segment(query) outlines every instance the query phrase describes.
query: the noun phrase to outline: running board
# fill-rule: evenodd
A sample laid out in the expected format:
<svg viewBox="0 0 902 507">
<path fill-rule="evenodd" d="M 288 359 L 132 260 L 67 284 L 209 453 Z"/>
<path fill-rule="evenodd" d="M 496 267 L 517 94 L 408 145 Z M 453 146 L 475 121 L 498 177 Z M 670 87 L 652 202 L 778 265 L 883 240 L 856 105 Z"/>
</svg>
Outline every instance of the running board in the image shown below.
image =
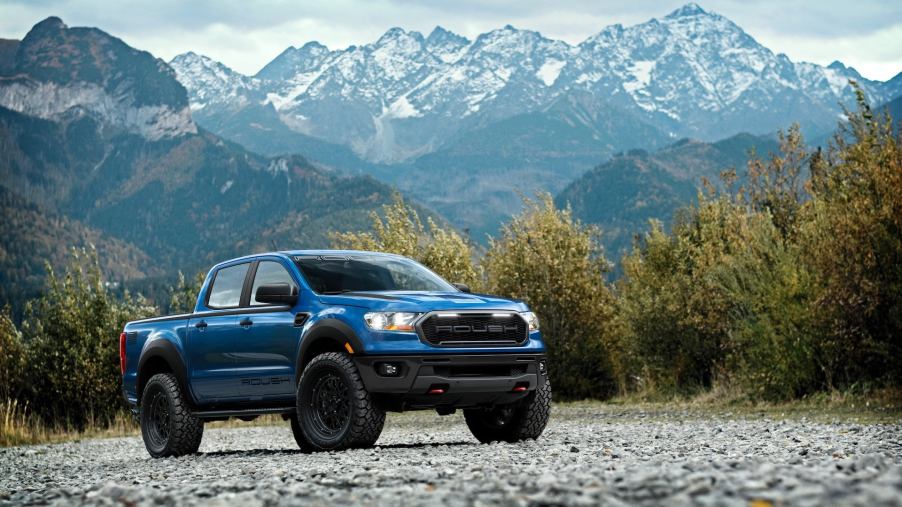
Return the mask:
<svg viewBox="0 0 902 507">
<path fill-rule="evenodd" d="M 273 414 L 292 414 L 296 412 L 296 407 L 276 407 L 274 408 L 240 409 L 236 410 L 220 410 L 198 411 L 193 412 L 193 415 L 201 419 L 216 419 L 232 417 L 248 417 Z"/>
</svg>

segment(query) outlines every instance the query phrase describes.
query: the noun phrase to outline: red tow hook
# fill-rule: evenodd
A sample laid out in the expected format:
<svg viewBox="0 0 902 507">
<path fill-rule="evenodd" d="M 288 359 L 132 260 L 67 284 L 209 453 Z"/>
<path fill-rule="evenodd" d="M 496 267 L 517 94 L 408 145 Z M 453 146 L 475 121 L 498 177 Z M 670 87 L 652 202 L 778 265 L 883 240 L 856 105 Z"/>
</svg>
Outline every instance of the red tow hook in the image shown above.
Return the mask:
<svg viewBox="0 0 902 507">
<path fill-rule="evenodd" d="M 427 391 L 427 394 L 432 395 L 438 395 L 445 394 L 449 389 L 449 385 L 445 384 L 432 384 Z"/>
<path fill-rule="evenodd" d="M 527 391 L 529 383 L 519 383 L 513 387 L 512 392 L 516 392 L 518 393 Z"/>
</svg>

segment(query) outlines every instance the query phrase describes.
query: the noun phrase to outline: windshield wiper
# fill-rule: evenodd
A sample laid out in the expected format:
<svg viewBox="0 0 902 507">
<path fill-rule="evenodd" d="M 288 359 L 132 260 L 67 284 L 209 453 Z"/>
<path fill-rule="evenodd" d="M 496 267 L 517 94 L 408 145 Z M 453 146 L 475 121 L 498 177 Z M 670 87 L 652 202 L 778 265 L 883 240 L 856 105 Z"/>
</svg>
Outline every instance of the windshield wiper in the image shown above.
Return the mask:
<svg viewBox="0 0 902 507">
<path fill-rule="evenodd" d="M 347 289 L 341 289 L 343 290 L 324 291 L 319 294 L 326 295 L 335 295 L 354 292 L 354 291 Z"/>
</svg>

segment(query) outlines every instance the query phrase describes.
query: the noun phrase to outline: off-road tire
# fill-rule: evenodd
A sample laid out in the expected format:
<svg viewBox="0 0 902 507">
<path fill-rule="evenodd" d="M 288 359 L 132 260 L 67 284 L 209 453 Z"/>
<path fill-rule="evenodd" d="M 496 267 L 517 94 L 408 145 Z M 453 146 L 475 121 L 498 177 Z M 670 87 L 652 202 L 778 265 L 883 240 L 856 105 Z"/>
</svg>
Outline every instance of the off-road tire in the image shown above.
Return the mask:
<svg viewBox="0 0 902 507">
<path fill-rule="evenodd" d="M 483 443 L 499 441 L 514 442 L 530 439 L 537 439 L 542 433 L 549 419 L 551 398 L 551 387 L 550 382 L 546 380 L 543 386 L 532 392 L 523 399 L 511 405 L 498 407 L 491 409 L 464 409 L 464 417 L 468 427 L 475 438 Z"/>
<path fill-rule="evenodd" d="M 311 450 L 319 451 L 366 447 L 372 446 L 381 434 L 385 419 L 385 412 L 376 405 L 371 395 L 367 392 L 357 369 L 347 354 L 338 352 L 327 352 L 314 357 L 305 367 L 300 379 L 297 391 L 297 423 Z M 324 393 L 338 393 L 331 397 L 336 403 L 326 403 L 330 396 Z M 299 446 L 304 447 L 299 440 Z"/>
<path fill-rule="evenodd" d="M 147 383 L 142 394 L 140 414 L 140 422 L 144 443 L 150 455 L 155 458 L 181 456 L 197 452 L 202 439 L 204 426 L 203 421 L 192 414 L 188 403 L 174 375 L 167 373 L 154 375 Z"/>
<path fill-rule="evenodd" d="M 301 451 L 305 453 L 316 451 L 317 449 L 311 445 L 304 434 L 300 426 L 299 419 L 297 414 L 292 414 L 289 419 L 292 433 L 297 444 Z"/>
</svg>

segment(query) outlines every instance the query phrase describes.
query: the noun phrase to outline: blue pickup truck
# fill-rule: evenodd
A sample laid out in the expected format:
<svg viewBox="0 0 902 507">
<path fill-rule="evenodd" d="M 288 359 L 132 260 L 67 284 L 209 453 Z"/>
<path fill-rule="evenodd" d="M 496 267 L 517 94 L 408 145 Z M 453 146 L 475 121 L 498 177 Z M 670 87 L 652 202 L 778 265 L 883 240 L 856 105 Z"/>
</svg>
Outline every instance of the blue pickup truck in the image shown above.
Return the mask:
<svg viewBox="0 0 902 507">
<path fill-rule="evenodd" d="M 205 422 L 236 417 L 247 421 L 264 414 L 278 414 L 289 421 L 297 444 L 304 451 L 335 450 L 374 445 L 382 430 L 386 411 L 433 409 L 443 416 L 461 409 L 470 431 L 480 442 L 530 440 L 540 437 L 549 417 L 551 391 L 538 319 L 523 302 L 471 293 L 464 284 L 451 284 L 418 263 L 401 256 L 369 252 L 324 250 L 273 252 L 234 259 L 213 266 L 204 282 L 193 313 L 129 322 L 119 338 L 123 396 L 138 417 L 145 446 L 152 457 L 177 456 L 198 451 Z"/>
</svg>

